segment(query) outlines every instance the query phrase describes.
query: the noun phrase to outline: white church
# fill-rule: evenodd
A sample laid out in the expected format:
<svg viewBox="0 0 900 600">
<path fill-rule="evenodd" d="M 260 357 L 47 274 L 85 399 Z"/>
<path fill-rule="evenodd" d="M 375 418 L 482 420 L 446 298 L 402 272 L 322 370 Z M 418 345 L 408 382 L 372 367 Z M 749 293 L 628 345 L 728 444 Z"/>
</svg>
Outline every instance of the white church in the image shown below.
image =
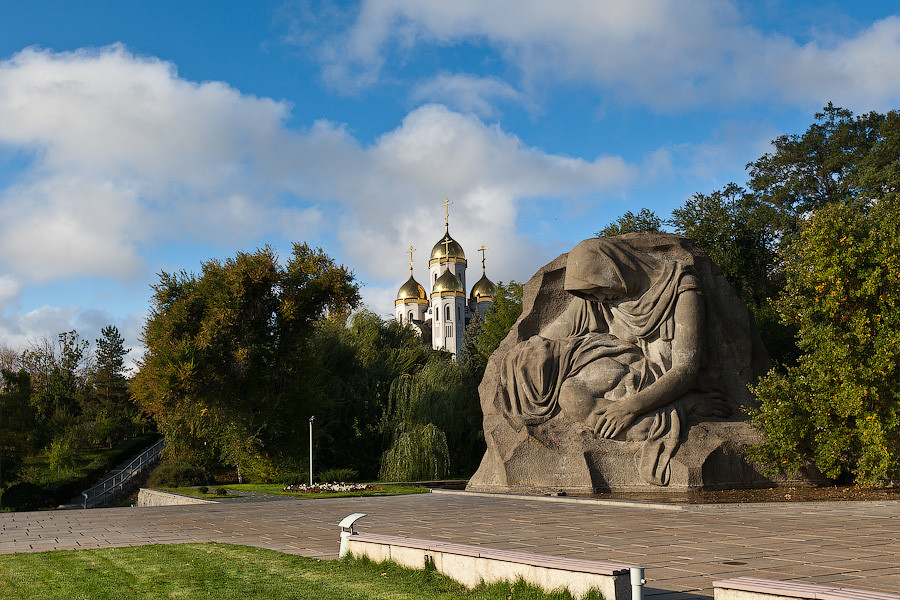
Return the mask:
<svg viewBox="0 0 900 600">
<path fill-rule="evenodd" d="M 482 252 L 482 277 L 475 284 L 467 298 L 466 289 L 466 275 L 467 261 L 462 247 L 449 235 L 449 204 L 453 204 L 448 200 L 440 206 L 445 206 L 445 235 L 432 249 L 429 261 L 429 283 L 432 291 L 428 295 L 424 287 L 416 281 L 413 275 L 413 253 L 415 249 L 410 246 L 410 278 L 399 290 L 395 302 L 395 313 L 398 321 L 413 324 L 424 330 L 431 330 L 433 349 L 445 350 L 456 356 L 463 347 L 465 330 L 472 319 L 477 317 L 483 319 L 494 301 L 497 287 L 487 278 L 485 270 L 485 251 L 489 249 L 484 245 L 478 250 Z"/>
</svg>

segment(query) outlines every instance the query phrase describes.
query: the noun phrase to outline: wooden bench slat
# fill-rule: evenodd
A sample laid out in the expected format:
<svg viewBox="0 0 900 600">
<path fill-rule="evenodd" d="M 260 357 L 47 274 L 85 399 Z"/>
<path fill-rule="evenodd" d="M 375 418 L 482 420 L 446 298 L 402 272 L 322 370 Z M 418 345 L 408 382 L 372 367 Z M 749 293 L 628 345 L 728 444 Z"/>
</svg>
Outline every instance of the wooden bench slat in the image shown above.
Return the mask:
<svg viewBox="0 0 900 600">
<path fill-rule="evenodd" d="M 877 592 L 854 589 L 846 588 L 838 588 L 831 592 L 826 592 L 820 595 L 816 600 L 900 600 L 900 595 L 882 592 Z"/>
<path fill-rule="evenodd" d="M 813 594 L 822 593 L 835 590 L 834 586 L 828 586 L 790 581 L 771 580 L 751 577 L 740 577 L 726 580 L 714 581 L 712 586 L 737 590 L 763 593 L 789 595 L 796 592 L 798 598 L 817 598 Z"/>
</svg>

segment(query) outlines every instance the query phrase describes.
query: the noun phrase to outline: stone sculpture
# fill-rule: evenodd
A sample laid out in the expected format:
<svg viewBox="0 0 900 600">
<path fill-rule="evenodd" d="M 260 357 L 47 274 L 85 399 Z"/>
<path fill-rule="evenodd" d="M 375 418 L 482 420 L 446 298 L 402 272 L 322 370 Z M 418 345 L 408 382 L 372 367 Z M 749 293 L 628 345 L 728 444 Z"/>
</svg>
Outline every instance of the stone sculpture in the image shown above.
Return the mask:
<svg viewBox="0 0 900 600">
<path fill-rule="evenodd" d="M 490 360 L 480 390 L 487 450 L 481 466 L 468 485 L 469 490 L 531 492 L 553 490 L 588 492 L 622 489 L 675 489 L 745 487 L 771 484 L 755 466 L 744 461 L 740 448 L 756 440 L 756 434 L 744 420 L 741 408 L 754 402 L 748 387 L 771 366 L 751 316 L 711 259 L 685 239 L 671 234 L 630 234 L 619 237 L 588 239 L 541 269 L 526 285 L 522 315 Z"/>
</svg>

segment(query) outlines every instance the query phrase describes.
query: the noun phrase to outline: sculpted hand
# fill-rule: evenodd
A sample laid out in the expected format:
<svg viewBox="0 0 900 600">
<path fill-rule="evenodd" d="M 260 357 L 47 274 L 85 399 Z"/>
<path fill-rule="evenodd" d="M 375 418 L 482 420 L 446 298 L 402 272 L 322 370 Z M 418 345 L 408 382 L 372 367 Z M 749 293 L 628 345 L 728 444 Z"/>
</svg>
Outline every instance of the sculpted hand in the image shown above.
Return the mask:
<svg viewBox="0 0 900 600">
<path fill-rule="evenodd" d="M 595 433 L 598 433 L 602 437 L 610 439 L 615 437 L 633 422 L 635 416 L 628 408 L 623 401 L 611 403 L 602 409 L 598 416 L 594 429 Z"/>
</svg>

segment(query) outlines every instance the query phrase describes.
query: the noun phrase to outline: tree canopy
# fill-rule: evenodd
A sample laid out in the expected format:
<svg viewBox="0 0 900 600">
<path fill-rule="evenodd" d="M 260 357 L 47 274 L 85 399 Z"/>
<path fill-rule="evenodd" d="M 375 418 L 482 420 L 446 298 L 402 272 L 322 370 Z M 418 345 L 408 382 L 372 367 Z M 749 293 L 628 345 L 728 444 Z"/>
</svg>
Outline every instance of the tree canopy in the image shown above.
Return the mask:
<svg viewBox="0 0 900 600">
<path fill-rule="evenodd" d="M 341 323 L 360 298 L 351 272 L 317 249 L 296 243 L 286 264 L 282 266 L 269 246 L 252 253 L 242 252 L 225 261 L 211 260 L 204 263 L 200 274 L 162 272 L 154 290 L 151 312 L 141 338 L 147 349 L 135 381 L 134 394 L 139 404 L 153 416 L 175 453 L 189 453 L 197 459 L 218 460 L 247 469 L 271 470 L 278 461 L 294 457 L 312 407 L 301 385 L 310 361 L 307 349 L 316 321 L 324 317 Z"/>
<path fill-rule="evenodd" d="M 783 254 L 786 285 L 776 304 L 783 320 L 798 327 L 798 345 L 802 353 L 796 366 L 768 374 L 755 389 L 762 406 L 753 412 L 753 421 L 766 437 L 753 455 L 781 469 L 791 470 L 808 461 L 833 478 L 848 477 L 863 485 L 896 481 L 900 473 L 900 297 L 900 112 L 857 116 L 829 105 L 804 135 L 783 138 L 774 155 L 768 155 L 754 166 L 754 178 L 766 173 L 767 202 L 784 207 L 794 232 L 786 241 Z M 796 151 L 794 163 L 788 160 L 790 151 Z"/>
<path fill-rule="evenodd" d="M 628 211 L 616 219 L 616 221 L 605 226 L 601 231 L 596 234 L 597 237 L 609 237 L 628 233 L 641 232 L 655 232 L 662 231 L 663 221 L 652 211 L 646 208 L 642 208 L 638 214 Z"/>
</svg>

